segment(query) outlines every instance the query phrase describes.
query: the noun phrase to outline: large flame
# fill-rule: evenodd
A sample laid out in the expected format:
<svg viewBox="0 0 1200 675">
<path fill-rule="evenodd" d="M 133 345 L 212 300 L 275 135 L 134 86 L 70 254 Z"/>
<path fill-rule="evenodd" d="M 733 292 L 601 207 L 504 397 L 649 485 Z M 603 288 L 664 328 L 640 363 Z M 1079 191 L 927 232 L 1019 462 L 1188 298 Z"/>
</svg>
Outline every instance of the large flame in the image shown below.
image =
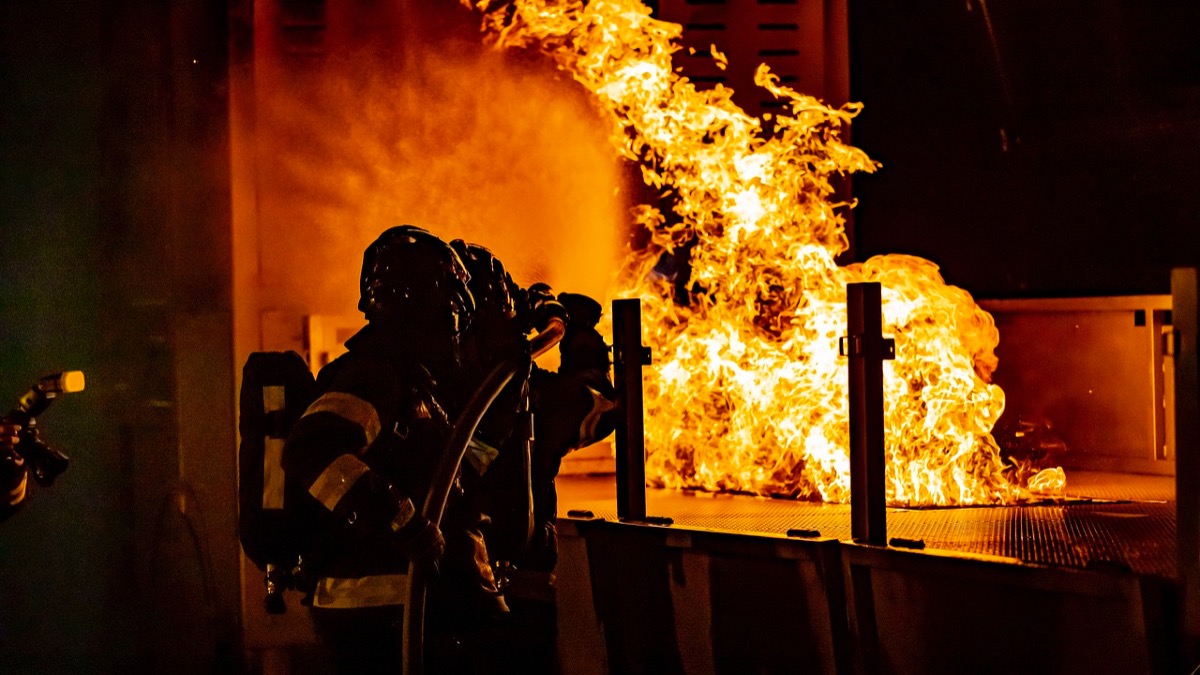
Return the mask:
<svg viewBox="0 0 1200 675">
<path fill-rule="evenodd" d="M 845 286 L 851 282 L 874 281 L 882 285 L 885 332 L 896 338 L 896 359 L 885 363 L 887 500 L 894 505 L 1003 504 L 1028 493 L 1007 479 L 991 430 L 1004 407 L 1003 391 L 989 383 L 999 336 L 991 317 L 963 290 L 946 284 L 933 263 L 911 256 L 887 255 L 842 268 L 834 260 L 847 246 L 842 211 L 852 205 L 836 201 L 832 176 L 877 168 L 864 152 L 840 141 L 842 130 L 859 111 L 858 104 L 834 108 L 780 84 L 763 64 L 754 81 L 786 104 L 787 113 L 761 119 L 742 112 L 722 85 L 703 92 L 672 66 L 681 26 L 652 18 L 649 9 L 636 0 L 519 0 L 485 14 L 484 27 L 497 46 L 539 49 L 590 91 L 611 120 L 613 145 L 628 159 L 640 162 L 645 180 L 672 200 L 671 215 L 649 205 L 634 208 L 634 219 L 651 233 L 649 246 L 629 253 L 620 294 L 640 296 L 655 364 L 646 374 L 647 473 L 653 484 L 678 488 L 720 489 L 836 501 L 849 500 L 848 422 L 846 360 L 838 355 L 838 338 L 845 333 Z M 683 303 L 659 264 L 664 256 L 690 256 L 690 292 Z"/>
</svg>

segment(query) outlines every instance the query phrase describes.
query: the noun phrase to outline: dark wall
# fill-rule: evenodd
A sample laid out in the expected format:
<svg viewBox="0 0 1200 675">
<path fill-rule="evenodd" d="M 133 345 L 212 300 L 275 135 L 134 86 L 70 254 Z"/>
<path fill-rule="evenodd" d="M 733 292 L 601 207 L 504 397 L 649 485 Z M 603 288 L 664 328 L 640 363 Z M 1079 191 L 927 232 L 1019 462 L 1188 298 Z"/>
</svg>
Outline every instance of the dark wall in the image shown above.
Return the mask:
<svg viewBox="0 0 1200 675">
<path fill-rule="evenodd" d="M 0 4 L 0 70 L 4 93 L 0 131 L 0 406 L 9 404 L 41 375 L 65 369 L 83 369 L 88 390 L 58 401 L 42 420 L 46 439 L 72 456 L 72 466 L 52 488 L 34 488 L 26 507 L 0 526 L 0 672 L 178 672 L 214 666 L 232 652 L 229 601 L 215 596 L 213 577 L 227 573 L 207 531 L 226 515 L 199 508 L 205 489 L 184 468 L 181 400 L 229 396 L 230 381 L 196 385 L 180 335 L 197 315 L 228 313 L 228 192 L 223 83 L 225 66 L 225 3 L 86 0 L 78 2 L 7 2 Z M 227 344 L 205 344 L 207 363 L 232 378 Z M 232 422 L 220 420 L 230 430 L 217 432 L 210 445 L 216 454 L 232 445 Z"/>
<path fill-rule="evenodd" d="M 884 164 L 876 175 L 857 177 L 856 258 L 890 252 L 918 254 L 941 264 L 946 280 L 983 297 L 1169 293 L 1169 268 L 1200 263 L 1200 190 L 1196 189 L 1195 155 L 1200 148 L 1200 3 L 1132 0 L 920 0 L 916 2 L 851 2 L 851 98 L 866 104 L 853 129 L 854 143 Z"/>
<path fill-rule="evenodd" d="M 132 557 L 128 486 L 122 479 L 118 432 L 97 403 L 106 387 L 96 384 L 113 371 L 101 342 L 103 303 L 108 294 L 103 281 L 105 224 L 101 213 L 108 182 L 99 134 L 108 100 L 107 84 L 96 58 L 108 30 L 95 9 L 77 13 L 69 6 L 38 8 L 32 3 L 5 3 L 0 10 L 5 96 L 0 134 L 0 322 L 3 343 L 0 352 L 0 394 L 6 407 L 41 374 L 80 367 L 93 379 L 91 390 L 56 403 L 44 419 L 48 441 L 76 456 L 75 464 L 53 490 L 35 490 L 24 510 L 0 526 L 0 659 L 19 671 L 83 669 L 88 662 L 107 670 L 128 662 L 132 654 L 133 617 L 127 570 Z"/>
</svg>

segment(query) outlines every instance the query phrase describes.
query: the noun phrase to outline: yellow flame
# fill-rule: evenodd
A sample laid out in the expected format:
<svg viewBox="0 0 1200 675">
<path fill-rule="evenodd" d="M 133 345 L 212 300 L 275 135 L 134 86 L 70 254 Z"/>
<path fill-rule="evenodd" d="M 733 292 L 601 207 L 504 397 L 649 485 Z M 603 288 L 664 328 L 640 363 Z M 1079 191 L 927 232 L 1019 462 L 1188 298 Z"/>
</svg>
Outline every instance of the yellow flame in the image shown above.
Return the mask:
<svg viewBox="0 0 1200 675">
<path fill-rule="evenodd" d="M 989 383 L 999 336 L 991 319 L 964 290 L 945 284 L 933 262 L 902 255 L 881 256 L 842 268 L 834 260 L 847 246 L 842 210 L 853 205 L 836 201 L 831 176 L 877 168 L 864 152 L 841 141 L 842 130 L 861 109 L 857 103 L 834 108 L 785 86 L 762 64 L 754 81 L 787 105 L 768 128 L 731 102 L 731 91 L 721 86 L 702 91 L 671 67 L 682 27 L 652 18 L 649 8 L 634 0 L 518 0 L 485 15 L 484 28 L 497 46 L 540 49 L 594 95 L 598 106 L 609 114 L 612 142 L 623 157 L 641 162 L 644 181 L 672 197 L 671 215 L 646 204 L 633 209 L 633 221 L 651 232 L 649 247 L 629 253 L 619 294 L 640 296 L 655 364 L 646 374 L 647 475 L 653 484 L 668 487 L 744 491 L 837 501 L 849 499 L 849 480 L 846 360 L 837 353 L 838 338 L 845 333 L 845 286 L 851 282 L 873 281 L 882 284 L 885 332 L 896 338 L 896 359 L 885 364 L 888 502 L 902 505 L 1006 503 L 1028 493 L 1006 479 L 991 430 L 1004 407 L 1003 391 Z M 692 292 L 685 306 L 674 301 L 672 281 L 653 271 L 662 254 L 675 253 L 689 243 Z"/>
<path fill-rule="evenodd" d="M 1054 495 L 1061 495 L 1065 488 L 1066 479 L 1065 473 L 1061 467 L 1054 467 L 1042 470 L 1029 480 L 1028 486 L 1030 491 L 1037 494 Z"/>
</svg>

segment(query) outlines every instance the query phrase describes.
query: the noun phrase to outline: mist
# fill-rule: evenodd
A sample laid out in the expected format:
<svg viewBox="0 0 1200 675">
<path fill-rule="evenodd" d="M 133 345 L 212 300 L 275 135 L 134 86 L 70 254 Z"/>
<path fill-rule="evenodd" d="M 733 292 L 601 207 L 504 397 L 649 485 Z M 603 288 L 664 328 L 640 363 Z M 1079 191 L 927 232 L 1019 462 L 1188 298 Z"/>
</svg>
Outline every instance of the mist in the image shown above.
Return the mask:
<svg viewBox="0 0 1200 675">
<path fill-rule="evenodd" d="M 616 270 L 625 207 L 618 164 L 597 113 L 575 83 L 535 58 L 489 51 L 477 40 L 410 46 L 401 54 L 371 48 L 259 75 L 257 145 L 258 211 L 264 308 L 331 314 L 353 314 L 358 294 L 358 276 L 364 248 L 386 228 L 404 223 L 423 227 L 448 240 L 459 237 L 491 248 L 522 286 L 542 280 L 555 288 L 604 297 Z"/>
</svg>

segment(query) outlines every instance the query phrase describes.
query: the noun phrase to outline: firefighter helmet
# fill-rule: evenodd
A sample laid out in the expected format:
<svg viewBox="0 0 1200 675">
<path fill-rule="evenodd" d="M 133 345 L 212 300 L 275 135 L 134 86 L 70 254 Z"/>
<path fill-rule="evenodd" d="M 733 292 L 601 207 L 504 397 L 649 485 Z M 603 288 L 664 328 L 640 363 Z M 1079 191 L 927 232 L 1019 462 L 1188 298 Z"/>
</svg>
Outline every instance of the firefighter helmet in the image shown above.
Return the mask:
<svg viewBox="0 0 1200 675">
<path fill-rule="evenodd" d="M 404 225 L 387 229 L 365 250 L 360 281 L 360 301 L 358 306 L 370 322 L 398 319 L 408 322 L 432 322 L 445 326 L 442 320 L 449 319 L 449 328 L 455 335 L 464 329 L 476 306 L 468 286 L 471 277 L 458 254 L 444 241 L 426 230 L 410 225 Z"/>
<path fill-rule="evenodd" d="M 516 313 L 513 296 L 514 290 L 518 288 L 500 260 L 487 247 L 457 239 L 450 243 L 466 266 L 470 274 L 469 287 L 476 302 L 477 308 L 481 313 L 485 311 L 505 319 L 512 319 Z"/>
</svg>

